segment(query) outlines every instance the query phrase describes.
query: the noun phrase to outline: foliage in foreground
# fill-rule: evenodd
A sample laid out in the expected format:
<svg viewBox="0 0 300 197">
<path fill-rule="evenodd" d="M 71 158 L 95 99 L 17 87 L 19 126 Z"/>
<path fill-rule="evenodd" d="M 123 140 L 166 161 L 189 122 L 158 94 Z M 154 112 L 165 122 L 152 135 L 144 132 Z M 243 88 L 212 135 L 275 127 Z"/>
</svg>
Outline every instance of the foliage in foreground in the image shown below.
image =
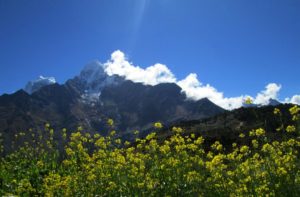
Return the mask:
<svg viewBox="0 0 300 197">
<path fill-rule="evenodd" d="M 98 134 L 92 135 L 79 129 L 75 132 L 67 134 L 66 129 L 62 131 L 64 151 L 57 151 L 57 143 L 53 137 L 53 130 L 46 124 L 47 142 L 43 144 L 41 136 L 33 136 L 31 143 L 25 143 L 23 147 L 1 159 L 0 172 L 1 185 L 0 195 L 9 195 L 32 196 L 36 195 L 49 196 L 154 196 L 168 195 L 175 196 L 294 196 L 300 195 L 300 157 L 299 152 L 300 146 L 299 127 L 297 123 L 299 119 L 299 108 L 296 106 L 290 109 L 295 125 L 283 125 L 277 130 L 285 136 L 282 141 L 270 140 L 266 137 L 266 131 L 262 129 L 251 130 L 248 134 L 251 139 L 250 144 L 232 144 L 232 150 L 225 150 L 224 146 L 218 141 L 212 144 L 208 150 L 203 147 L 204 138 L 193 134 L 187 134 L 180 128 L 173 128 L 174 135 L 160 143 L 155 132 L 150 134 L 144 139 L 136 138 L 135 143 L 123 142 L 116 136 L 116 132 L 112 130 L 109 136 L 102 136 Z M 162 126 L 159 122 L 154 125 L 158 131 Z M 280 111 L 275 109 L 274 114 L 280 117 Z M 24 137 L 25 133 L 20 133 L 17 138 Z M 113 125 L 113 121 L 109 119 L 108 124 Z M 246 137 L 242 133 L 241 138 Z"/>
</svg>

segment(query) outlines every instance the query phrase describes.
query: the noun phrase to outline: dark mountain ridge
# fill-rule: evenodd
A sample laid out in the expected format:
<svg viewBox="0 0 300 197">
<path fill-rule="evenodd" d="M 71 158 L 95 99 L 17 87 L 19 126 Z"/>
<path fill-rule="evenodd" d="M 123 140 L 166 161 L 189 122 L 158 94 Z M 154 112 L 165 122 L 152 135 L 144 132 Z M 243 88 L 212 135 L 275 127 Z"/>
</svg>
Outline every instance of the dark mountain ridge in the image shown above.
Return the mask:
<svg viewBox="0 0 300 197">
<path fill-rule="evenodd" d="M 173 126 L 182 128 L 184 131 L 184 136 L 193 133 L 197 136 L 203 136 L 205 139 L 205 145 L 207 146 L 216 141 L 220 141 L 227 149 L 231 148 L 233 142 L 236 142 L 244 144 L 250 144 L 252 138 L 248 136 L 250 131 L 260 128 L 263 128 L 266 132 L 268 139 L 277 140 L 282 140 L 287 135 L 288 135 L 285 129 L 288 125 L 294 125 L 298 123 L 292 121 L 292 117 L 289 111 L 290 108 L 294 106 L 293 104 L 280 104 L 275 106 L 271 105 L 260 107 L 243 107 L 230 111 L 226 111 L 215 116 L 207 118 L 194 120 L 179 121 L 162 130 L 158 134 L 158 138 L 161 140 L 168 138 L 173 135 L 172 128 Z M 281 111 L 281 116 L 274 114 L 274 109 L 277 108 Z M 238 136 L 242 133 L 246 135 L 242 139 Z M 279 132 L 277 128 L 282 128 Z M 283 125 L 283 128 L 280 127 Z"/>
<path fill-rule="evenodd" d="M 29 130 L 36 133 L 43 130 L 46 123 L 50 123 L 54 129 L 57 137 L 63 128 L 67 128 L 70 132 L 76 130 L 79 125 L 85 130 L 93 133 L 100 132 L 105 135 L 109 130 L 106 123 L 109 118 L 113 119 L 115 123 L 115 128 L 121 136 L 125 132 L 136 130 L 142 131 L 151 128 L 154 122 L 160 121 L 164 124 L 169 124 L 175 121 L 207 118 L 223 112 L 225 110 L 206 99 L 202 99 L 198 101 L 192 101 L 187 99 L 178 85 L 170 83 L 160 84 L 153 86 L 136 83 L 129 81 L 117 76 L 109 76 L 102 72 L 104 70 L 96 65 L 96 70 L 93 65 L 88 67 L 88 71 L 82 71 L 80 75 L 73 78 L 61 85 L 56 83 L 44 86 L 30 94 L 22 90 L 20 90 L 11 95 L 5 94 L 0 97 L 0 132 L 4 140 L 5 149 L 10 147 L 15 135 L 22 131 L 26 132 Z"/>
<path fill-rule="evenodd" d="M 171 83 L 158 84 L 157 86 L 144 85 L 140 83 L 136 83 L 128 81 L 113 87 L 105 88 L 100 95 L 101 107 L 107 114 L 107 116 L 116 117 L 121 117 L 115 120 L 121 125 L 121 129 L 125 130 L 128 125 L 131 130 L 136 129 L 146 129 L 152 126 L 152 123 L 158 121 L 165 123 L 173 122 L 179 120 L 201 119 L 207 117 L 223 112 L 224 110 L 207 99 L 203 99 L 196 101 L 187 100 L 186 96 L 181 93 L 181 88 L 175 84 Z"/>
</svg>

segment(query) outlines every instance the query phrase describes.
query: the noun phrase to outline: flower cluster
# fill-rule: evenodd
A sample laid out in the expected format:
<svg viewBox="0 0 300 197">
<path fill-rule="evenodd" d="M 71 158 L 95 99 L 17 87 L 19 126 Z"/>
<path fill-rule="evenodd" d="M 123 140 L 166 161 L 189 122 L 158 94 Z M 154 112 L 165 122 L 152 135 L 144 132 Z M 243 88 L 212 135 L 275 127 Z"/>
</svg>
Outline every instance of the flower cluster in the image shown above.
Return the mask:
<svg viewBox="0 0 300 197">
<path fill-rule="evenodd" d="M 240 138 L 250 138 L 250 144 L 233 143 L 231 149 L 227 149 L 220 141 L 216 141 L 206 148 L 204 146 L 205 139 L 197 134 L 189 133 L 178 127 L 173 127 L 171 136 L 161 140 L 156 133 L 152 133 L 141 139 L 137 138 L 133 143 L 119 139 L 116 131 L 112 130 L 107 136 L 85 133 L 81 127 L 75 132 L 69 132 L 63 128 L 62 136 L 64 148 L 63 152 L 58 150 L 58 145 L 53 138 L 53 131 L 47 123 L 46 128 L 49 143 L 26 144 L 21 148 L 1 159 L 0 176 L 2 183 L 0 190 L 0 196 L 16 195 L 25 196 L 156 196 L 297 196 L 300 192 L 300 140 L 297 126 L 290 125 L 285 127 L 286 133 L 289 137 L 279 141 L 267 139 L 266 131 L 260 128 L 240 134 Z M 154 123 L 155 129 L 162 129 L 162 123 Z M 297 117 L 299 110 L 292 108 L 291 113 Z M 108 124 L 113 127 L 113 120 L 108 120 Z M 24 137 L 22 133 L 18 138 Z"/>
</svg>

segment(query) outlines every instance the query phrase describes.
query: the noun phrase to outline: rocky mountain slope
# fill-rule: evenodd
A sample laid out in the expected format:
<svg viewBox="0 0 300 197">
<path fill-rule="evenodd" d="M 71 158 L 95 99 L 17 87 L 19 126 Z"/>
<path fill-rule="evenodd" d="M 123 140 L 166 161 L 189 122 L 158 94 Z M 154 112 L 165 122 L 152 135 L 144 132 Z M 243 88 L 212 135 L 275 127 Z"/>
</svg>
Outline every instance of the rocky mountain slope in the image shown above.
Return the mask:
<svg viewBox="0 0 300 197">
<path fill-rule="evenodd" d="M 22 131 L 27 132 L 30 128 L 34 133 L 39 130 L 43 130 L 45 124 L 50 123 L 57 133 L 64 128 L 74 130 L 79 126 L 86 130 L 93 132 L 107 132 L 106 121 L 111 117 L 115 122 L 115 129 L 119 132 L 124 132 L 138 129 L 142 131 L 151 127 L 153 123 L 159 121 L 166 124 L 181 120 L 203 119 L 224 112 L 224 110 L 207 99 L 196 101 L 187 100 L 186 96 L 181 91 L 180 87 L 175 84 L 168 83 L 152 86 L 125 80 L 118 76 L 109 76 L 105 73 L 102 65 L 98 62 L 93 62 L 85 67 L 79 75 L 69 80 L 64 84 L 60 85 L 56 83 L 52 84 L 42 83 L 37 84 L 31 83 L 32 87 L 39 87 L 37 88 L 27 88 L 28 91 L 20 90 L 11 95 L 5 94 L 0 97 L 0 131 L 6 143 L 9 143 L 17 133 Z"/>
<path fill-rule="evenodd" d="M 182 128 L 184 131 L 184 135 L 188 135 L 192 133 L 196 134 L 196 136 L 203 136 L 205 139 L 205 144 L 208 145 L 215 141 L 219 141 L 229 149 L 231 148 L 233 142 L 237 142 L 247 144 L 251 143 L 251 137 L 249 137 L 249 132 L 262 127 L 266 132 L 268 139 L 279 140 L 279 141 L 287 135 L 294 135 L 286 133 L 285 128 L 289 125 L 293 125 L 297 124 L 292 119 L 289 110 L 293 105 L 291 104 L 280 104 L 275 106 L 270 105 L 261 107 L 244 107 L 230 111 L 225 112 L 209 118 L 195 120 L 179 121 L 167 128 L 165 128 L 158 133 L 158 138 L 162 140 L 169 137 L 173 134 L 172 129 L 173 126 Z M 281 111 L 281 116 L 274 114 L 274 109 L 277 108 Z M 239 136 L 242 132 L 246 137 L 240 138 Z M 276 130 L 281 127 L 280 131 Z M 282 124 L 284 128 L 281 128 Z"/>
</svg>

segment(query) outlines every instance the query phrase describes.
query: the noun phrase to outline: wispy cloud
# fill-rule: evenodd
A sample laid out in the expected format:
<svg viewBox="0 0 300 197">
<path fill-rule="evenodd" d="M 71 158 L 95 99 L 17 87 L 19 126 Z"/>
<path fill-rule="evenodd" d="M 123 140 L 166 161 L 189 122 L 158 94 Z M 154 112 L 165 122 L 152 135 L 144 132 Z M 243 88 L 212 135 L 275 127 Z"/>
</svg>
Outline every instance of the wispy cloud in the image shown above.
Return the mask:
<svg viewBox="0 0 300 197">
<path fill-rule="evenodd" d="M 125 77 L 125 79 L 149 85 L 156 85 L 160 83 L 175 83 L 182 88 L 182 92 L 186 94 L 188 99 L 197 100 L 204 98 L 208 98 L 209 99 L 216 104 L 226 109 L 233 109 L 241 107 L 246 98 L 251 98 L 255 104 L 259 104 L 264 105 L 268 104 L 270 99 L 278 99 L 278 94 L 281 88 L 281 85 L 274 83 L 270 83 L 260 92 L 254 97 L 247 95 L 242 95 L 235 97 L 225 97 L 224 94 L 209 84 L 204 84 L 198 79 L 197 74 L 193 73 L 190 74 L 185 78 L 181 80 L 177 80 L 175 76 L 169 68 L 165 65 L 158 63 L 150 66 L 144 69 L 128 61 L 128 60 L 123 52 L 118 50 L 111 53 L 111 59 L 104 64 L 105 70 L 108 75 L 114 75 L 114 74 Z M 300 95 L 295 95 L 291 98 L 286 98 L 285 102 L 300 104 Z"/>
</svg>

